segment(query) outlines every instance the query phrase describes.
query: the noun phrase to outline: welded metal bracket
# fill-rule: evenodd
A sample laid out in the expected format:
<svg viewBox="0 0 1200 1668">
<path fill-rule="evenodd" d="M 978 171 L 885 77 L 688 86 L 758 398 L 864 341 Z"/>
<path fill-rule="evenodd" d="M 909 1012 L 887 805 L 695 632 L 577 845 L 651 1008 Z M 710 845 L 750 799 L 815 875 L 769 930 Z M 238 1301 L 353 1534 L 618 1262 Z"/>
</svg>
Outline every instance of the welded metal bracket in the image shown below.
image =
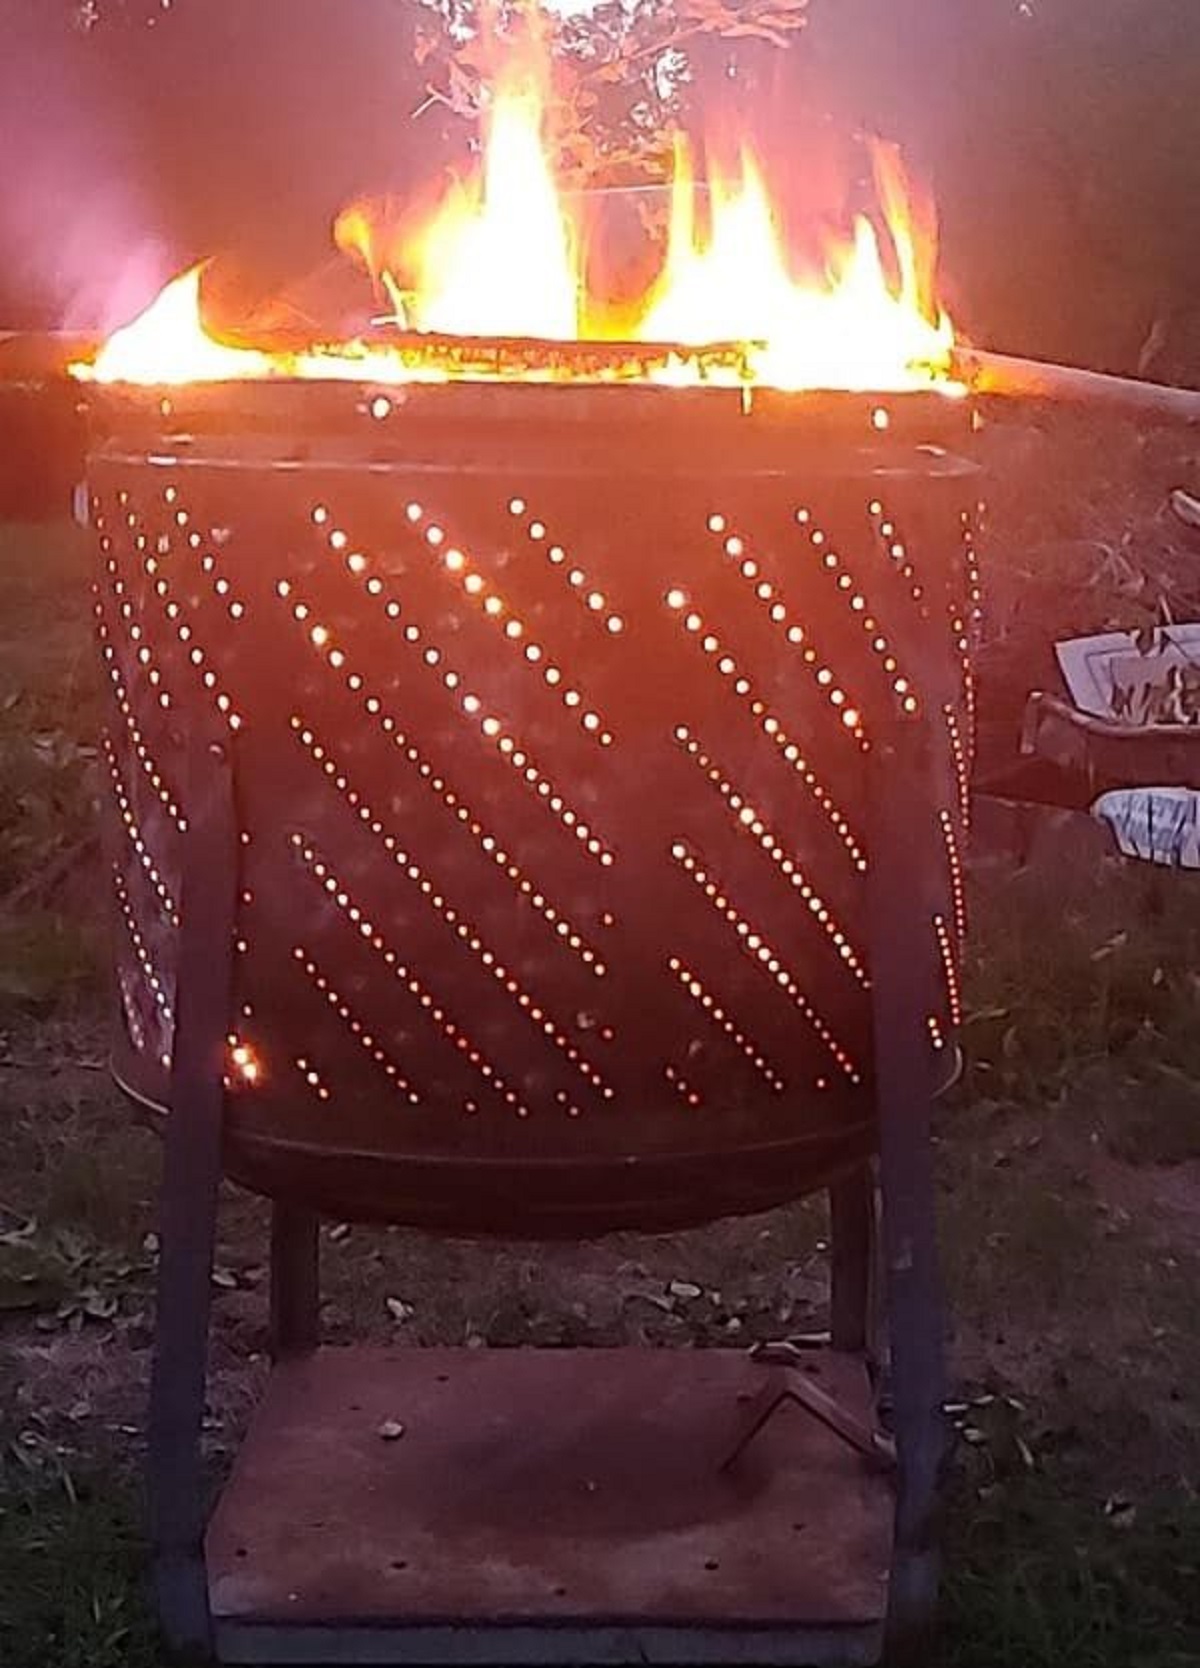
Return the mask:
<svg viewBox="0 0 1200 1668">
<path fill-rule="evenodd" d="M 791 1342 L 759 1344 L 751 1352 L 751 1359 L 771 1368 L 765 1382 L 746 1407 L 737 1432 L 719 1467 L 723 1471 L 731 1468 L 783 1405 L 796 1405 L 835 1434 L 874 1465 L 892 1471 L 896 1463 L 896 1448 L 890 1437 L 863 1421 L 824 1390 L 799 1364 L 805 1353 Z"/>
</svg>

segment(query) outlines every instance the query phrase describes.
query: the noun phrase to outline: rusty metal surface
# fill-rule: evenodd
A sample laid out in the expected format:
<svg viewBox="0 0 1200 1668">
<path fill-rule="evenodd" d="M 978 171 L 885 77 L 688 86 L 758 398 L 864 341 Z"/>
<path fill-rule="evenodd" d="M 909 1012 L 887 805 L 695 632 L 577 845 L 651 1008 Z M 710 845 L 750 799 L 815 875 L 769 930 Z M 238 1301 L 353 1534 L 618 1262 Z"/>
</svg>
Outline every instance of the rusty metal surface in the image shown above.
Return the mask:
<svg viewBox="0 0 1200 1668">
<path fill-rule="evenodd" d="M 770 1371 L 732 1352 L 336 1350 L 276 1367 L 208 1533 L 209 1582 L 215 1629 L 280 1624 L 295 1630 L 350 1623 L 361 1628 L 453 1622 L 462 1629 L 485 1624 L 707 1624 L 870 1629 L 884 1616 L 894 1493 L 878 1469 L 797 1406 L 781 1411 L 727 1471 L 720 1464 L 746 1405 Z M 865 1371 L 852 1357 L 820 1354 L 805 1368 L 864 1423 L 872 1417 Z M 384 1439 L 390 1420 L 403 1434 Z"/>
<path fill-rule="evenodd" d="M 905 941 L 928 1046 L 950 1075 L 957 1007 L 960 864 L 971 740 L 970 616 L 977 602 L 975 484 L 970 471 L 920 439 L 967 417 L 923 396 L 764 401 L 751 413 L 658 389 L 509 391 L 452 388 L 344 402 L 300 447 L 286 439 L 283 390 L 230 392 L 245 429 L 217 433 L 219 391 L 189 396 L 203 420 L 189 433 L 173 396 L 151 437 L 145 399 L 93 454 L 88 471 L 101 558 L 97 613 L 112 696 L 113 880 L 118 906 L 119 1076 L 139 1096 L 164 1104 L 173 1036 L 180 832 L 179 738 L 198 711 L 229 727 L 241 827 L 236 1011 L 231 1016 L 227 1167 L 254 1185 L 350 1215 L 532 1233 L 673 1224 L 766 1205 L 823 1184 L 874 1145 L 864 783 L 875 727 L 913 699 L 934 760 L 921 864 Z M 315 424 L 335 395 L 291 389 L 291 406 Z M 679 415 L 660 436 L 649 413 Z"/>
</svg>

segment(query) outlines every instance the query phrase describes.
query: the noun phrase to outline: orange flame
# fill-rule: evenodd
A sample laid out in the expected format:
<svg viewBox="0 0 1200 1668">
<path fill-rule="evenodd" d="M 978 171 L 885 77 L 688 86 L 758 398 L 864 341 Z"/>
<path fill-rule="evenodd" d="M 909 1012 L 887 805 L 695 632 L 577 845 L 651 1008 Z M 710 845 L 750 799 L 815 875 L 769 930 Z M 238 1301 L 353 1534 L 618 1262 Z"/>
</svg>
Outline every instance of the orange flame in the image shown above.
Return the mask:
<svg viewBox="0 0 1200 1668">
<path fill-rule="evenodd" d="M 218 340 L 205 325 L 199 300 L 203 262 L 169 282 L 146 310 L 108 339 L 92 362 L 73 362 L 67 369 L 81 381 L 146 385 L 178 385 L 186 383 L 280 377 L 313 380 L 347 380 L 391 383 L 446 380 L 443 372 L 402 357 L 386 347 L 355 341 L 330 346 L 316 345 L 304 353 L 245 349 Z"/>
<path fill-rule="evenodd" d="M 361 262 L 391 306 L 396 322 L 407 325 L 407 310 L 404 297 L 391 272 L 391 257 L 378 246 L 379 219 L 373 212 L 370 204 L 364 201 L 350 204 L 338 217 L 333 228 L 334 241 L 338 249 Z"/>
<path fill-rule="evenodd" d="M 206 331 L 200 318 L 200 283 L 203 267 L 200 263 L 167 285 L 143 313 L 110 337 L 91 364 L 70 366 L 76 376 L 101 382 L 122 381 L 134 383 L 179 384 L 196 381 L 256 378 L 269 374 L 272 368 L 270 357 L 254 350 L 236 348 L 220 342 Z"/>
<path fill-rule="evenodd" d="M 902 177 L 881 157 L 876 176 L 887 185 L 879 193 L 898 269 L 899 285 L 889 284 L 875 228 L 864 216 L 856 218 L 851 246 L 832 255 L 825 285 L 800 284 L 790 276 L 778 220 L 758 166 L 748 153 L 743 153 L 738 176 L 709 178 L 711 224 L 706 238 L 696 231 L 691 161 L 685 147 L 677 148 L 667 262 L 638 334 L 644 339 L 699 343 L 720 339 L 761 343 L 753 358 L 757 380 L 784 389 L 831 388 L 889 391 L 925 385 L 947 372 L 954 343 L 953 329 L 944 313 L 933 311 L 919 280 L 920 265 Z"/>
<path fill-rule="evenodd" d="M 420 238 L 412 256 L 417 279 L 416 322 L 420 328 L 449 334 L 570 340 L 578 335 L 578 266 L 572 231 L 544 153 L 542 98 L 535 81 L 523 75 L 498 88 L 487 124 L 482 180 L 453 190 Z"/>
<path fill-rule="evenodd" d="M 841 246 L 828 251 L 824 280 L 797 280 L 791 270 L 780 220 L 758 162 L 745 149 L 734 169 L 707 176 L 709 210 L 703 229 L 696 222 L 696 186 L 690 154 L 682 144 L 676 150 L 666 255 L 659 277 L 621 332 L 643 341 L 699 346 L 720 341 L 747 343 L 742 368 L 701 369 L 688 358 L 643 374 L 666 380 L 750 381 L 786 389 L 900 390 L 934 386 L 953 393 L 953 325 L 933 299 L 933 223 L 916 211 L 895 153 L 881 151 L 876 160 L 877 221 L 859 215 Z M 544 70 L 516 56 L 496 85 L 485 116 L 482 165 L 472 178 L 455 182 L 429 214 L 394 218 L 364 202 L 351 205 L 334 226 L 335 242 L 362 262 L 390 301 L 393 320 L 406 330 L 452 336 L 604 340 L 616 330 L 584 288 L 581 233 L 565 204 L 549 164 Z M 202 325 L 197 268 L 171 284 L 139 319 L 114 335 L 84 374 L 101 381 L 171 382 L 271 375 L 396 381 L 441 378 L 455 372 L 422 365 L 411 344 L 346 343 L 300 355 L 260 352 L 219 342 Z"/>
</svg>

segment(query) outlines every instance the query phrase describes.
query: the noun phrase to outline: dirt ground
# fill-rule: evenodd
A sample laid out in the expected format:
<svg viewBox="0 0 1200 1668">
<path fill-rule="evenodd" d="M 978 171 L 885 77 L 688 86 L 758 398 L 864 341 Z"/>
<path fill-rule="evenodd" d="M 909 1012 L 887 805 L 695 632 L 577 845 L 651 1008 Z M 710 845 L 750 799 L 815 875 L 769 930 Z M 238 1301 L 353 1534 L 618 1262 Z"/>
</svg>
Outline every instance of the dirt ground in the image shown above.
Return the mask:
<svg viewBox="0 0 1200 1668">
<path fill-rule="evenodd" d="M 947 1575 L 940 1663 L 951 1668 L 1180 1668 L 1200 1661 L 1200 878 L 1123 864 L 1086 818 L 982 807 L 973 866 L 967 1074 L 938 1114 L 939 1189 L 959 1441 L 946 1534 Z M 0 1663 L 142 1668 L 165 1661 L 144 1606 L 137 1476 L 149 1359 L 159 1146 L 107 1082 L 99 922 L 94 918 L 94 701 L 86 620 L 86 546 L 73 528 L 0 528 L 0 1529 Z M 633 1342 L 680 1348 L 750 1343 L 821 1326 L 827 1276 L 824 1208 L 815 1201 L 685 1234 L 556 1247 L 492 1246 L 325 1224 L 325 1335 L 491 1346 Z M 984 690 L 1000 732 L 1032 685 L 1056 687 L 1050 643 L 1072 631 L 1200 616 L 1200 538 L 1175 522 L 1166 504 L 1171 486 L 1200 483 L 1200 460 L 1188 435 L 1024 410 L 980 439 L 994 478 Z M 232 1450 L 265 1368 L 265 1211 L 229 1189 L 216 1280 L 209 1437 L 215 1476 Z"/>
</svg>

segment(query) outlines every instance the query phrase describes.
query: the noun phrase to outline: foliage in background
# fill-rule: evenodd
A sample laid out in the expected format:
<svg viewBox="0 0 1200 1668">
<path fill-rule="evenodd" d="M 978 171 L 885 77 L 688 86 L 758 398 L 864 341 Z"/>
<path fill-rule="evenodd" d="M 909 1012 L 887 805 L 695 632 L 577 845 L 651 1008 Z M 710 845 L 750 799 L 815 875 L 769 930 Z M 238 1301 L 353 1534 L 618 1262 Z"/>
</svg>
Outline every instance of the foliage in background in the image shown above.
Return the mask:
<svg viewBox="0 0 1200 1668">
<path fill-rule="evenodd" d="M 975 340 L 995 347 L 1200 382 L 1200 314 L 1192 278 L 1200 251 L 1200 68 L 1193 0 L 981 0 L 956 7 L 934 0 L 687 0 L 599 0 L 595 10 L 552 22 L 568 85 L 562 123 L 567 166 L 619 182 L 657 177 L 670 129 L 698 105 L 741 85 L 745 107 L 769 114 L 776 158 L 789 179 L 815 167 L 811 133 L 874 130 L 899 143 L 934 187 L 943 218 L 944 276 L 952 311 Z M 475 0 L 289 0 L 285 21 L 270 29 L 240 0 L 62 0 L 38 9 L 36 60 L 50 89 L 59 74 L 63 134 L 93 105 L 98 137 L 138 179 L 121 182 L 138 211 L 121 236 L 166 237 L 181 264 L 213 249 L 272 243 L 281 273 L 325 236 L 331 216 L 354 195 L 402 193 L 437 174 L 468 143 L 469 127 L 454 112 L 474 101 L 478 68 L 463 37 Z M 29 222 L 59 242 L 96 194 L 92 143 L 53 180 L 67 214 Z M 4 244 L 0 304 L 12 317 L 32 306 L 16 283 L 27 250 Z M 47 298 L 70 266 L 34 262 Z M 0 116 L 25 84 L 6 85 L 0 57 Z M 9 138 L 14 158 L 33 144 Z M 132 135 L 113 135 L 114 112 Z"/>
<path fill-rule="evenodd" d="M 660 181 L 668 177 L 673 134 L 685 119 L 709 47 L 723 42 L 722 71 L 728 81 L 738 80 L 740 49 L 753 42 L 780 49 L 790 46 L 808 22 L 809 0 L 646 0 L 632 7 L 626 0 L 599 0 L 591 11 L 554 15 L 527 0 L 486 9 L 458 0 L 428 0 L 429 22 L 416 33 L 417 62 L 432 68 L 427 96 L 472 119 L 486 96 L 486 84 L 501 60 L 504 39 L 531 29 L 544 38 L 558 74 L 548 127 L 556 145 L 558 175 L 566 184 L 581 187 Z"/>
</svg>

